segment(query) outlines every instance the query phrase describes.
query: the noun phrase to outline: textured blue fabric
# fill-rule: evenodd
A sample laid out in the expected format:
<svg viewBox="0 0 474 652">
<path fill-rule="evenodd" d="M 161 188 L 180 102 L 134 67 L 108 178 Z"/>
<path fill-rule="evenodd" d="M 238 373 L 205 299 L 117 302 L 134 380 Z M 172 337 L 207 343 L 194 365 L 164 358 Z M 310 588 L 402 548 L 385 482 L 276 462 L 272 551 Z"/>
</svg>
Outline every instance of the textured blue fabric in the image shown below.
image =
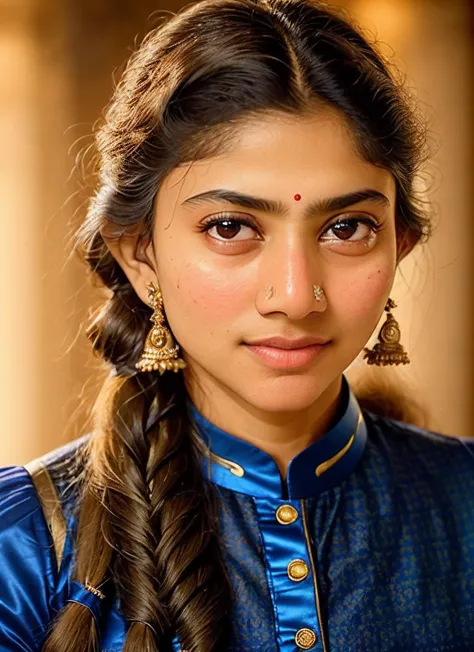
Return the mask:
<svg viewBox="0 0 474 652">
<path fill-rule="evenodd" d="M 206 436 L 214 454 L 244 468 L 244 476 L 234 475 L 222 459 L 205 464 L 221 500 L 220 522 L 224 557 L 236 596 L 232 617 L 232 640 L 227 652 L 298 652 L 294 634 L 302 627 L 313 630 L 318 639 L 311 650 L 338 652 L 472 652 L 474 648 L 474 442 L 439 435 L 365 412 L 353 439 L 359 409 L 348 387 L 339 418 L 324 438 L 300 454 L 302 465 L 291 463 L 285 483 L 276 475 L 273 461 L 261 451 L 216 428 L 200 415 L 195 424 Z M 76 524 L 68 506 L 74 504 L 75 490 L 61 479 L 54 460 L 73 460 L 78 442 L 52 451 L 46 464 L 62 497 L 69 528 L 61 570 L 57 571 L 52 542 L 32 481 L 23 467 L 0 469 L 0 652 L 39 651 L 52 618 L 70 597 Z M 118 598 L 112 591 L 100 606 L 101 650 L 109 652 L 122 651 L 127 629 Z M 307 565 L 308 576 L 297 583 L 288 576 L 288 563 L 299 559 Z M 279 523 L 275 511 L 282 505 L 291 505 L 298 511 L 294 523 Z M 346 452 L 317 478 L 313 468 L 342 450 Z M 338 437 L 337 446 L 329 446 L 330 434 Z"/>
</svg>

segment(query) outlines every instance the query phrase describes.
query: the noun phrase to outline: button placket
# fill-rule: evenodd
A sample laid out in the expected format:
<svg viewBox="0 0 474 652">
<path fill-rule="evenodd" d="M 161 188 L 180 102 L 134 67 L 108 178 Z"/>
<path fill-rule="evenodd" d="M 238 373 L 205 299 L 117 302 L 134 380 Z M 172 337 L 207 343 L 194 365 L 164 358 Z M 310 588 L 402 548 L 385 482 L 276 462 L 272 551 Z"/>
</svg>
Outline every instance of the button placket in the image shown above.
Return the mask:
<svg viewBox="0 0 474 652">
<path fill-rule="evenodd" d="M 255 501 L 266 560 L 266 569 L 269 587 L 273 594 L 272 598 L 274 605 L 278 644 L 281 652 L 295 652 L 295 643 L 301 649 L 321 650 L 318 618 L 310 562 L 308 555 L 304 526 L 299 501 L 288 500 L 284 502 L 265 498 L 254 498 Z M 301 647 L 309 644 L 311 640 L 311 647 Z M 308 634 L 313 631 L 313 638 Z"/>
</svg>

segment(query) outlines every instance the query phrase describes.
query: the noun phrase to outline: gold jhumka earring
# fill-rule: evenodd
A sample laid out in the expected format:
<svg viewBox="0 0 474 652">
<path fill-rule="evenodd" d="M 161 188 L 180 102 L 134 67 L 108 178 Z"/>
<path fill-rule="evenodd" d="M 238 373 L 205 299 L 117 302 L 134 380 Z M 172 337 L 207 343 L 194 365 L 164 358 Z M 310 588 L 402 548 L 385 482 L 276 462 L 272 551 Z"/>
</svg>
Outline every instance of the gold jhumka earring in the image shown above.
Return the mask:
<svg viewBox="0 0 474 652">
<path fill-rule="evenodd" d="M 404 364 L 408 364 L 410 361 L 407 354 L 400 343 L 400 336 L 401 334 L 399 324 L 393 316 L 391 310 L 396 307 L 395 302 L 389 298 L 385 307 L 387 313 L 385 322 L 380 329 L 378 336 L 379 342 L 374 345 L 373 349 L 364 348 L 364 354 L 363 359 L 367 359 L 367 364 L 380 366 Z"/>
<path fill-rule="evenodd" d="M 185 361 L 178 357 L 179 346 L 175 341 L 171 333 L 165 324 L 165 318 L 163 310 L 163 301 L 161 292 L 152 282 L 147 285 L 148 293 L 148 302 L 155 309 L 150 319 L 154 325 L 148 333 L 140 359 L 135 366 L 139 371 L 146 372 L 158 370 L 161 376 L 165 371 L 170 370 L 177 372 L 187 366 Z"/>
</svg>

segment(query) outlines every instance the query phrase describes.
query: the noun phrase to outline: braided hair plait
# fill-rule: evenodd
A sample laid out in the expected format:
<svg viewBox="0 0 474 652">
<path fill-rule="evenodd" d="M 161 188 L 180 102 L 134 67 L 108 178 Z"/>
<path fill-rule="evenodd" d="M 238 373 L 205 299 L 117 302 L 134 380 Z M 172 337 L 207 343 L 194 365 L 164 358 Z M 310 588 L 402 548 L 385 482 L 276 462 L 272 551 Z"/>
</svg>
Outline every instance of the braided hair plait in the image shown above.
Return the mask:
<svg viewBox="0 0 474 652">
<path fill-rule="evenodd" d="M 190 652 L 207 652 L 224 649 L 227 635 L 225 624 L 230 606 L 230 593 L 219 546 L 216 504 L 209 484 L 203 479 L 199 449 L 193 438 L 193 430 L 187 416 L 186 395 L 182 374 L 169 373 L 161 378 L 156 374 L 135 374 L 124 379 L 118 390 L 114 392 L 109 411 L 118 453 L 122 455 L 115 478 L 107 477 L 109 525 L 115 548 L 113 574 L 125 617 L 132 621 L 124 651 L 133 650 L 139 645 L 141 650 L 167 649 L 172 634 L 176 631 L 184 649 Z M 111 301 L 110 311 L 117 310 Z M 153 629 L 145 626 L 142 621 L 149 623 Z"/>
<path fill-rule="evenodd" d="M 103 467 L 110 469 L 103 481 L 106 491 L 106 503 L 109 514 L 109 527 L 114 553 L 112 563 L 112 574 L 120 600 L 120 608 L 124 615 L 131 623 L 124 650 L 142 649 L 147 650 L 157 649 L 158 642 L 169 626 L 165 605 L 158 600 L 158 580 L 154 561 L 158 531 L 153 528 L 149 465 L 150 452 L 155 449 L 159 430 L 158 423 L 149 424 L 147 419 L 150 409 L 150 401 L 145 387 L 137 375 L 116 379 L 117 388 L 110 403 L 109 439 L 114 442 L 113 453 Z"/>
<path fill-rule="evenodd" d="M 160 536 L 156 552 L 156 565 L 161 583 L 160 596 L 169 611 L 170 618 L 183 647 L 187 652 L 200 652 L 226 649 L 228 632 L 226 628 L 230 607 L 230 592 L 218 539 L 217 498 L 209 483 L 203 481 L 201 467 L 201 456 L 193 438 L 189 436 L 191 428 L 186 412 L 186 407 L 181 401 L 163 425 L 156 454 L 149 457 L 156 461 L 150 465 L 150 471 L 155 480 L 153 484 L 152 502 L 160 528 Z M 175 394 L 183 398 L 183 392 Z"/>
<path fill-rule="evenodd" d="M 176 632 L 186 652 L 210 652 L 222 649 L 228 634 L 226 626 L 230 605 L 230 588 L 218 540 L 218 503 L 210 485 L 202 476 L 200 447 L 186 408 L 186 393 L 182 374 L 168 373 L 160 380 L 157 374 L 136 374 L 134 364 L 142 349 L 151 312 L 140 300 L 128 282 L 124 282 L 121 269 L 96 238 L 86 254 L 87 262 L 103 280 L 115 288 L 115 294 L 101 310 L 89 327 L 88 334 L 96 350 L 125 374 L 131 374 L 120 391 L 111 392 L 110 406 L 105 410 L 98 410 L 114 419 L 113 429 L 121 439 L 120 447 L 126 450 L 125 461 L 131 460 L 138 467 L 140 478 L 133 474 L 137 483 L 142 483 L 141 490 L 136 486 L 133 494 L 138 501 L 140 493 L 149 492 L 147 515 L 144 503 L 142 515 L 151 530 L 140 544 L 146 548 L 154 535 L 156 548 L 153 558 L 153 571 L 158 579 L 158 601 L 161 606 L 158 614 L 145 614 L 134 608 L 123 608 L 129 619 L 149 622 L 163 641 L 168 641 L 170 628 Z M 128 580 L 122 554 L 115 563 L 113 577 L 120 577 L 119 595 L 124 596 L 134 591 L 137 581 L 133 570 Z M 114 538 L 133 535 L 135 527 L 127 535 L 120 517 L 111 519 L 110 525 Z M 109 505 L 110 513 L 119 515 L 126 493 L 118 488 L 117 505 Z M 127 407 L 131 401 L 144 401 L 146 396 L 146 404 Z M 109 428 L 107 421 L 99 426 L 103 432 Z M 121 469 L 121 477 L 127 477 L 126 469 Z M 148 603 L 151 596 L 144 594 L 143 598 Z M 133 629 L 144 629 L 138 622 Z M 133 553 L 128 552 L 128 559 L 133 561 Z M 107 481 L 113 486 L 113 476 Z"/>
<path fill-rule="evenodd" d="M 154 652 L 170 649 L 172 634 L 177 633 L 183 648 L 190 652 L 207 652 L 224 649 L 227 638 L 226 624 L 230 607 L 230 591 L 218 539 L 217 503 L 208 482 L 202 476 L 200 450 L 186 410 L 186 393 L 182 374 L 136 373 L 133 365 L 143 345 L 144 328 L 133 328 L 139 309 L 150 315 L 147 306 L 140 307 L 132 287 L 123 282 L 122 275 L 113 275 L 114 259 L 102 254 L 94 258 L 95 272 L 113 282 L 115 291 L 96 315 L 86 332 L 96 352 L 116 367 L 105 383 L 94 408 L 95 428 L 89 444 L 90 459 L 78 536 L 75 579 L 84 584 L 88 581 L 105 592 L 113 585 L 120 599 L 120 610 L 130 623 L 123 652 Z M 79 604 L 67 603 L 44 650 L 48 652 L 62 652 L 80 649 L 97 651 L 99 639 L 91 613 Z M 65 641 L 72 641 L 73 631 L 78 637 L 74 644 Z"/>
</svg>

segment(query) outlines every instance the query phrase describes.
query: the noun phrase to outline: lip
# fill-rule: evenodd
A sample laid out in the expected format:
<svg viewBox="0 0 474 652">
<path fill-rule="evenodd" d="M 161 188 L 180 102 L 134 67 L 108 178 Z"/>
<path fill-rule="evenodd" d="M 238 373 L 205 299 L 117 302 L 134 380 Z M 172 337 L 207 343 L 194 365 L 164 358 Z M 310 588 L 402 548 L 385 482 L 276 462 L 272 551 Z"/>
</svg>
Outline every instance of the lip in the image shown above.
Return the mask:
<svg viewBox="0 0 474 652">
<path fill-rule="evenodd" d="M 295 348 L 281 348 L 273 346 L 256 345 L 244 343 L 245 347 L 253 354 L 257 356 L 268 366 L 275 369 L 297 369 L 305 366 L 317 358 L 324 349 L 328 342 L 327 340 L 325 343 L 313 344 L 306 346 Z"/>
<path fill-rule="evenodd" d="M 250 346 L 267 347 L 274 347 L 280 349 L 292 350 L 315 345 L 322 345 L 327 344 L 330 340 L 320 337 L 307 336 L 294 339 L 287 338 L 280 336 L 273 336 L 271 337 L 265 338 L 253 341 L 247 341 L 244 343 Z"/>
</svg>

